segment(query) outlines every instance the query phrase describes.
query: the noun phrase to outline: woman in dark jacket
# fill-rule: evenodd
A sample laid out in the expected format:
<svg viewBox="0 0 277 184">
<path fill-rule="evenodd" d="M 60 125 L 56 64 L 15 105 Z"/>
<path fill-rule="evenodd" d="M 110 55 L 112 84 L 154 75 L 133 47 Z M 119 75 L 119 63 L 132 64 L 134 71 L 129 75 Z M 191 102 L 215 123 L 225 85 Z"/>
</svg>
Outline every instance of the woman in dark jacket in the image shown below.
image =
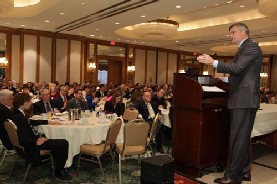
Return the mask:
<svg viewBox="0 0 277 184">
<path fill-rule="evenodd" d="M 122 101 L 122 97 L 121 93 L 117 92 L 116 92 L 112 97 L 110 101 L 106 101 L 104 107 L 105 112 L 109 114 L 110 113 L 116 113 L 118 117 L 119 116 L 122 116 L 125 110 L 125 105 Z"/>
</svg>

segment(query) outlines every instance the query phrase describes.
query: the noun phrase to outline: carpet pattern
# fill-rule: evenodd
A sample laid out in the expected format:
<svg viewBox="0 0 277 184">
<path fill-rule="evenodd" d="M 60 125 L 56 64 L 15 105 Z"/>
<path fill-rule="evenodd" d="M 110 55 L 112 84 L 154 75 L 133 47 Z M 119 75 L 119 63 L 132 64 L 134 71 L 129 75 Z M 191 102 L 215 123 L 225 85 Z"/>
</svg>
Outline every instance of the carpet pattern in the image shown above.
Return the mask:
<svg viewBox="0 0 277 184">
<path fill-rule="evenodd" d="M 51 172 L 51 166 L 50 162 L 43 163 L 39 166 L 31 168 L 25 183 L 44 184 L 70 183 L 91 184 L 110 184 L 119 183 L 118 176 L 118 167 L 117 163 L 113 169 L 112 164 L 112 159 L 108 154 L 107 156 L 103 156 L 101 160 L 105 174 L 105 178 L 103 177 L 97 164 L 81 161 L 80 173 L 77 173 L 76 163 L 70 168 L 68 168 L 68 173 L 72 176 L 72 180 L 68 181 L 63 181 L 52 177 Z M 23 177 L 27 167 L 25 162 L 22 158 L 18 161 L 10 178 L 8 176 L 9 171 L 13 162 L 15 155 L 10 155 L 9 157 L 8 155 L 0 168 L 0 183 L 10 184 L 19 183 L 23 180 Z M 140 168 L 138 165 L 137 159 L 133 158 L 128 158 L 122 162 L 122 183 L 127 184 L 140 184 Z M 187 178 L 178 174 L 175 174 L 174 179 L 174 184 L 194 184 L 201 183 L 194 179 Z"/>
</svg>

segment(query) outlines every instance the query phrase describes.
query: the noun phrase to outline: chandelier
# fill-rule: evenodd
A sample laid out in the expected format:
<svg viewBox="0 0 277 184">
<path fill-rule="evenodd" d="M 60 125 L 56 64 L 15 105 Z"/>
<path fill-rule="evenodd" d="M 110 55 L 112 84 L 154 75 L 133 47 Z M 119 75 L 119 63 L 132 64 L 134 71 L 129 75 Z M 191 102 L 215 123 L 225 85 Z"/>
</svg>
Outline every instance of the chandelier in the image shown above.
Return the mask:
<svg viewBox="0 0 277 184">
<path fill-rule="evenodd" d="M 275 0 L 257 0 L 258 4 L 258 8 L 259 12 L 263 14 L 269 18 L 276 19 L 277 19 L 277 1 Z"/>
<path fill-rule="evenodd" d="M 5 67 L 8 63 L 7 59 L 4 57 L 0 57 L 0 67 Z"/>
<path fill-rule="evenodd" d="M 166 19 L 158 19 L 156 20 L 151 21 L 144 23 L 142 23 L 134 25 L 132 29 L 134 34 L 138 36 L 138 37 L 142 39 L 157 40 L 161 39 L 164 40 L 170 39 L 173 37 L 174 37 L 178 30 L 179 24 L 175 21 L 170 20 Z"/>
<path fill-rule="evenodd" d="M 14 7 L 25 7 L 37 4 L 42 0 L 14 0 Z"/>
</svg>

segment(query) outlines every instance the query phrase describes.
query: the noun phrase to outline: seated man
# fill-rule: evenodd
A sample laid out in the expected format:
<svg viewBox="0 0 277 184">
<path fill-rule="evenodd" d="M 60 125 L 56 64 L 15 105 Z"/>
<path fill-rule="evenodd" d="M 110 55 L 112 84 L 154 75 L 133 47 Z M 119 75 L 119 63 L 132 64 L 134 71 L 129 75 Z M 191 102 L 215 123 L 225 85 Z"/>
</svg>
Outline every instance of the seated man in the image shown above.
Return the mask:
<svg viewBox="0 0 277 184">
<path fill-rule="evenodd" d="M 66 110 L 69 111 L 69 109 L 75 109 L 88 110 L 88 106 L 86 102 L 83 98 L 82 94 L 82 90 L 81 89 L 77 89 L 74 93 L 74 98 L 68 101 L 67 104 Z"/>
<path fill-rule="evenodd" d="M 50 101 L 50 94 L 49 89 L 45 88 L 42 88 L 40 92 L 41 96 L 41 100 L 33 104 L 33 114 L 39 114 L 51 112 L 53 111 L 52 109 L 54 106 L 53 101 Z"/>
<path fill-rule="evenodd" d="M 4 89 L 0 91 L 0 138 L 2 142 L 3 145 L 9 150 L 13 150 L 13 146 L 11 143 L 5 128 L 4 126 L 4 122 L 6 119 L 10 119 L 12 115 L 12 108 L 11 110 L 13 103 L 13 92 L 7 89 Z"/>
<path fill-rule="evenodd" d="M 68 91 L 68 87 L 66 86 L 61 86 L 60 89 L 60 95 L 54 99 L 53 100 L 53 107 L 58 109 L 60 112 L 64 112 L 66 110 L 66 106 L 68 99 L 69 101 Z"/>
<path fill-rule="evenodd" d="M 31 98 L 28 94 L 22 93 L 18 93 L 14 98 L 13 105 L 15 109 L 12 118 L 11 118 L 17 127 L 17 131 L 19 142 L 24 148 L 26 160 L 29 164 L 36 165 L 40 163 L 40 154 L 39 150 L 51 150 L 55 160 L 56 164 L 55 169 L 55 176 L 63 180 L 70 180 L 71 176 L 66 173 L 64 169 L 64 166 L 68 156 L 68 142 L 63 139 L 49 139 L 35 135 L 29 124 L 28 120 L 25 116 L 25 111 L 30 109 L 31 105 L 32 105 Z"/>
<path fill-rule="evenodd" d="M 142 98 L 138 100 L 135 104 L 135 108 L 137 109 L 139 113 L 145 121 L 149 123 L 151 125 L 153 121 L 153 120 L 158 112 L 158 107 L 156 103 L 152 102 L 151 101 L 151 97 L 152 97 L 151 93 L 146 91 L 146 92 L 143 93 Z M 162 135 L 158 133 L 159 132 L 161 131 L 158 131 L 157 134 L 156 135 L 157 151 L 161 152 L 159 153 L 164 153 L 162 146 L 162 140 L 160 136 Z"/>
</svg>

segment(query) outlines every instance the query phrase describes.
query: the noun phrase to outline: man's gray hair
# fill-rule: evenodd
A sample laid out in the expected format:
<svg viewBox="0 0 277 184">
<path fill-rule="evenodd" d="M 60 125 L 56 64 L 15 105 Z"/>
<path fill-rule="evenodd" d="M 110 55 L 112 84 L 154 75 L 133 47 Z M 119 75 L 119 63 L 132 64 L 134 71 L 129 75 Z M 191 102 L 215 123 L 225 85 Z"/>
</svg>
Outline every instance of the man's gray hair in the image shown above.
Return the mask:
<svg viewBox="0 0 277 184">
<path fill-rule="evenodd" d="M 245 32 L 249 37 L 249 30 L 248 26 L 243 23 L 238 22 L 240 23 L 235 23 L 229 26 L 229 32 L 230 30 L 230 29 L 234 27 L 235 26 L 239 28 L 240 30 L 245 31 Z"/>
<path fill-rule="evenodd" d="M 3 101 L 3 99 L 6 99 L 9 95 L 13 95 L 13 92 L 7 89 L 4 89 L 0 91 L 0 101 Z"/>
</svg>

